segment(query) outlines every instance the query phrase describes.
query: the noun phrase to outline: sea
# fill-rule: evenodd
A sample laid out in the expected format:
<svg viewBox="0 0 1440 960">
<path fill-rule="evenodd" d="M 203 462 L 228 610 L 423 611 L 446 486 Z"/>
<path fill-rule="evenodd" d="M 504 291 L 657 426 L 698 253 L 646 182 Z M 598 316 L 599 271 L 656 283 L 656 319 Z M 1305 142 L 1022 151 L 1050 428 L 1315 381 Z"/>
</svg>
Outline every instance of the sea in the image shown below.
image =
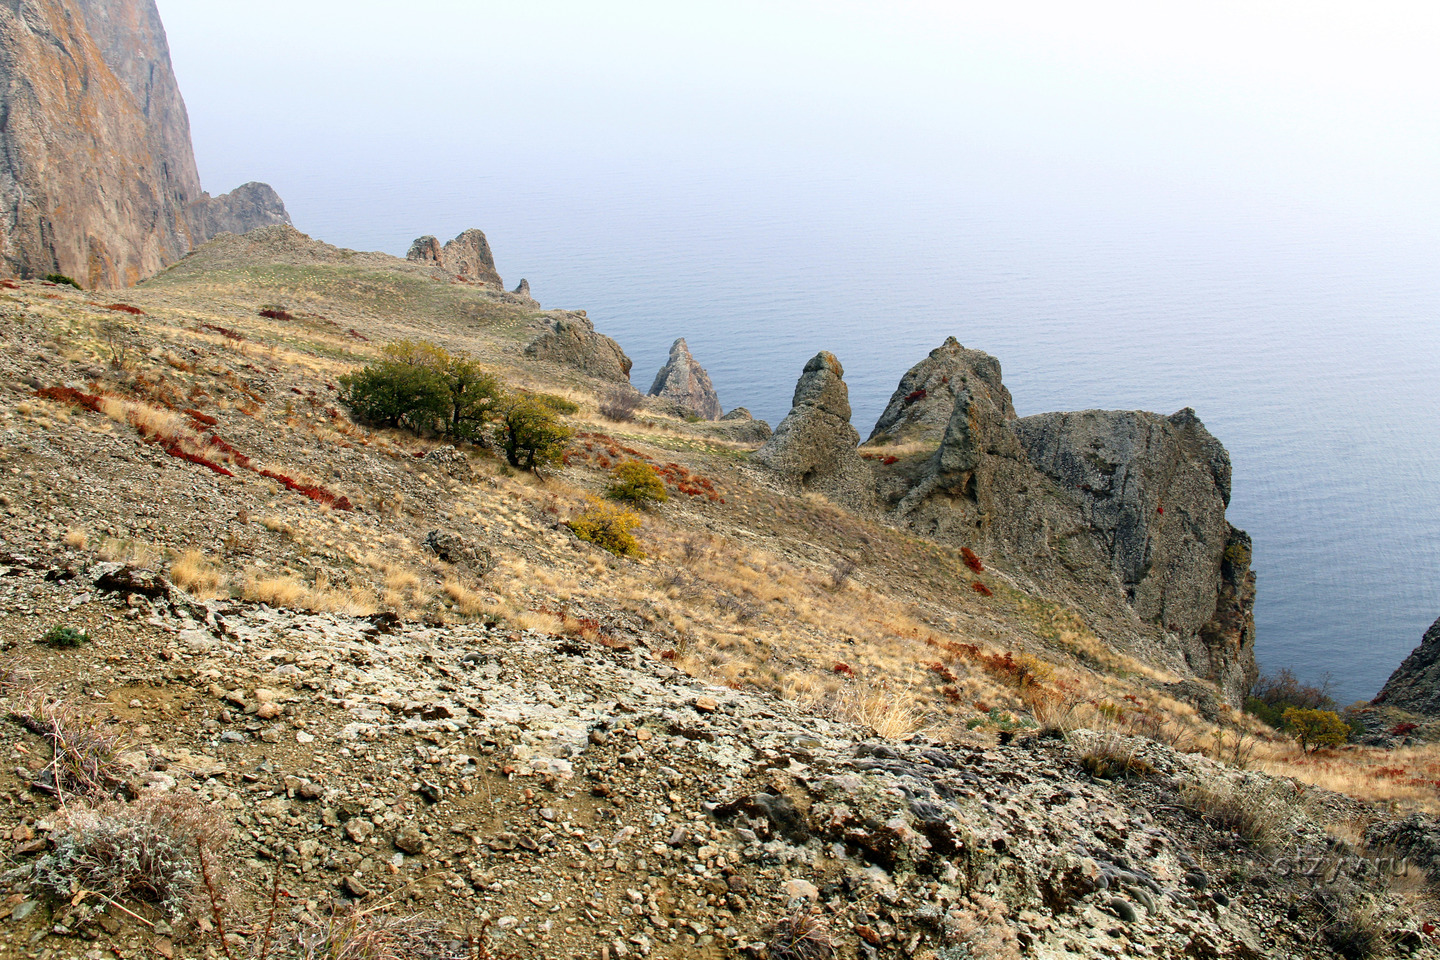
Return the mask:
<svg viewBox="0 0 1440 960">
<path fill-rule="evenodd" d="M 974 185 L 942 176 L 895 185 L 857 171 L 675 172 L 586 165 L 572 157 L 552 170 L 516 170 L 462 178 L 296 183 L 282 188 L 298 227 L 333 244 L 403 254 L 416 235 L 448 237 L 474 225 L 487 233 L 508 286 L 525 278 L 545 308 L 581 308 L 633 358 L 635 386 L 646 389 L 678 336 L 710 374 L 726 410 L 740 405 L 775 425 L 785 416 L 803 363 L 823 348 L 842 360 L 858 431 L 866 436 L 904 372 L 949 336 L 999 357 L 1019 415 L 1077 409 L 1144 409 L 1168 414 L 1189 405 L 1229 450 L 1234 467 L 1230 520 L 1253 536 L 1258 657 L 1263 671 L 1290 669 L 1303 681 L 1328 685 L 1340 705 L 1372 697 L 1440 612 L 1440 232 L 1431 227 L 1401 228 L 1265 197 L 1194 202 L 1156 190 L 1123 203 L 1052 184 L 1040 196 L 1012 186 Z"/>
</svg>

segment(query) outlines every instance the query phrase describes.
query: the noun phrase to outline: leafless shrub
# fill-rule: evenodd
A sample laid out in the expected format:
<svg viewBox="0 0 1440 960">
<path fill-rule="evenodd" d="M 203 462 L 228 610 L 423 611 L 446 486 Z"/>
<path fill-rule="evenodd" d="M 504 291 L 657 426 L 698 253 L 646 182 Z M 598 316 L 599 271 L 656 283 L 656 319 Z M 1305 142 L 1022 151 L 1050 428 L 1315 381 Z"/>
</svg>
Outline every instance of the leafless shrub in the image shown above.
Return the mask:
<svg viewBox="0 0 1440 960">
<path fill-rule="evenodd" d="M 1254 843 L 1267 847 L 1283 838 L 1298 820 L 1297 795 L 1291 788 L 1259 781 L 1238 781 L 1220 780 L 1210 783 L 1187 783 L 1182 785 L 1180 795 L 1182 805 L 1215 827 L 1232 832 Z"/>
<path fill-rule="evenodd" d="M 94 807 L 78 803 L 61 809 L 53 836 L 53 850 L 35 863 L 30 880 L 39 891 L 74 903 L 91 893 L 113 903 L 128 897 L 158 905 L 173 917 L 185 916 L 200 904 L 198 893 L 204 880 L 199 858 L 218 849 L 225 839 L 225 829 L 214 812 L 187 796 L 149 794 L 129 804 L 113 802 Z"/>
<path fill-rule="evenodd" d="M 843 588 L 857 570 L 856 562 L 847 557 L 841 557 L 834 563 L 829 573 L 831 590 L 837 591 Z"/>
<path fill-rule="evenodd" d="M 478 937 L 470 937 L 461 942 L 459 951 L 452 948 L 451 938 L 440 923 L 415 916 L 399 916 L 385 913 L 381 906 L 362 910 L 356 908 L 336 913 L 301 933 L 297 938 L 298 956 L 303 960 L 509 960 L 490 952 L 484 927 Z"/>
<path fill-rule="evenodd" d="M 718 593 L 715 598 L 715 605 L 720 612 L 733 615 L 738 622 L 746 623 L 758 617 L 762 609 L 757 605 L 745 601 L 726 593 Z"/>
<path fill-rule="evenodd" d="M 768 942 L 768 956 L 773 960 L 827 960 L 834 956 L 833 942 L 824 918 L 808 909 L 802 909 L 779 921 L 773 930 Z"/>
<path fill-rule="evenodd" d="M 100 324 L 100 333 L 109 355 L 109 360 L 111 367 L 122 370 L 126 367 L 131 346 L 130 340 L 131 334 L 128 328 L 118 322 L 106 320 Z"/>
<path fill-rule="evenodd" d="M 704 556 L 706 548 L 703 542 L 696 538 L 691 537 L 685 540 L 682 544 L 682 553 L 684 561 L 688 564 Z"/>
<path fill-rule="evenodd" d="M 642 398 L 636 390 L 618 385 L 611 388 L 598 406 L 600 415 L 614 422 L 632 422 L 642 405 Z"/>
<path fill-rule="evenodd" d="M 59 701 L 37 699 L 10 714 L 11 719 L 48 740 L 53 752 L 51 763 L 42 769 L 35 785 L 64 800 L 67 796 L 99 797 L 109 795 L 124 781 L 124 767 L 118 758 L 128 744 L 119 728 L 71 704 Z"/>
</svg>

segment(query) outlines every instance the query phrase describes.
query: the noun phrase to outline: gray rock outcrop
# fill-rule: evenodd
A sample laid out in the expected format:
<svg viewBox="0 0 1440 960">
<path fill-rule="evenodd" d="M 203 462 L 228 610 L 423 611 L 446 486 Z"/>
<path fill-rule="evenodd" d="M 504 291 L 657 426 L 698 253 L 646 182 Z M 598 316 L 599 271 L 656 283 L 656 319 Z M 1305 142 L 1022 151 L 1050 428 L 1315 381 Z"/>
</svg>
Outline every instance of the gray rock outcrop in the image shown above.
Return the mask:
<svg viewBox="0 0 1440 960">
<path fill-rule="evenodd" d="M 264 225 L 248 217 L 250 190 L 237 197 L 212 199 L 203 193 L 193 157 L 187 113 L 171 65 L 164 29 L 153 0 L 13 0 L 0 5 L 0 236 L 0 276 L 33 277 L 59 271 L 92 288 L 131 285 L 154 274 L 210 237 L 205 232 L 214 219 L 235 227 Z M 264 222 L 289 222 L 280 204 L 279 217 L 267 203 Z"/>
<path fill-rule="evenodd" d="M 530 286 L 527 279 L 522 278 L 513 293 L 518 296 L 529 299 L 534 299 L 532 295 Z"/>
<path fill-rule="evenodd" d="M 482 231 L 472 228 L 466 230 L 442 246 L 436 237 L 427 235 L 414 240 L 407 254 L 407 260 L 432 264 L 438 272 L 448 277 L 478 283 L 497 292 L 504 292 L 504 286 L 495 266 L 492 250 Z M 528 283 L 524 293 L 528 296 Z"/>
<path fill-rule="evenodd" d="M 250 182 L 215 198 L 203 192 L 198 201 L 187 207 L 186 215 L 192 242 L 197 245 L 224 233 L 242 235 L 263 227 L 281 224 L 290 225 L 290 218 L 282 200 L 270 185 L 258 182 Z"/>
<path fill-rule="evenodd" d="M 704 369 L 693 357 L 684 338 L 675 339 L 670 349 L 668 361 L 657 373 L 648 395 L 666 399 L 706 420 L 716 420 L 720 418 L 722 409 L 710 378 Z"/>
<path fill-rule="evenodd" d="M 524 352 L 527 357 L 559 363 L 599 379 L 627 383 L 633 363 L 616 341 L 595 331 L 593 324 L 582 311 L 555 311 L 545 315 L 546 328 L 525 347 Z"/>
<path fill-rule="evenodd" d="M 815 490 L 852 509 L 868 509 L 874 504 L 874 477 L 858 452 L 859 435 L 850 422 L 851 410 L 841 364 L 833 354 L 823 351 L 807 363 L 795 389 L 791 410 L 768 441 L 752 455 L 752 461 L 780 475 L 803 490 Z"/>
<path fill-rule="evenodd" d="M 962 392 L 995 407 L 1004 419 L 1013 420 L 1016 416 L 1009 391 L 1002 385 L 1000 361 L 985 352 L 965 348 L 952 336 L 904 375 L 874 427 L 867 444 L 900 443 L 941 439 L 949 427 L 955 405 Z"/>
<path fill-rule="evenodd" d="M 1425 631 L 1420 643 L 1391 675 L 1373 702 L 1428 716 L 1440 716 L 1440 618 Z"/>
</svg>

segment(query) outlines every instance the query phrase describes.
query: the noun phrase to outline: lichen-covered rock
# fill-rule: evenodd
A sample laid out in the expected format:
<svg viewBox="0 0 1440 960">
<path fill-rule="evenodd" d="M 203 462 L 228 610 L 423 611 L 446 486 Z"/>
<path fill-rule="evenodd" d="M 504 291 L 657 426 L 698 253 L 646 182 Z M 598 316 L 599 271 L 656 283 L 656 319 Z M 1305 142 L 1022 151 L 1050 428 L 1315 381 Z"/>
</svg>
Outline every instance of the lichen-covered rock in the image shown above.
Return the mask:
<svg viewBox="0 0 1440 960">
<path fill-rule="evenodd" d="M 738 407 L 722 415 L 713 427 L 716 432 L 728 439 L 743 443 L 763 443 L 773 437 L 773 431 L 767 421 L 754 418 L 748 408 Z"/>
<path fill-rule="evenodd" d="M 965 348 L 952 336 L 906 373 L 877 422 L 867 444 L 898 443 L 940 439 L 949 427 L 955 405 L 962 392 L 968 392 L 970 397 L 994 407 L 1003 419 L 1013 420 L 1016 416 L 1009 392 L 1002 383 L 1000 362 L 985 352 Z"/>
<path fill-rule="evenodd" d="M 867 509 L 874 504 L 874 477 L 858 452 L 859 435 L 850 422 L 851 409 L 848 400 L 848 388 L 843 380 L 843 367 L 833 354 L 823 351 L 807 363 L 796 387 L 790 412 L 763 446 L 752 455 L 752 461 L 773 471 L 803 489 L 817 491 L 844 505 L 857 509 Z"/>
<path fill-rule="evenodd" d="M 684 338 L 678 338 L 672 345 L 667 363 L 659 370 L 649 391 L 649 396 L 662 398 L 671 401 L 706 420 L 715 420 L 720 417 L 722 409 L 710 378 L 704 369 L 693 357 Z"/>
<path fill-rule="evenodd" d="M 203 193 L 194 160 L 186 111 L 171 64 L 164 30 L 154 0 L 17 0 L 0 6 L 0 228 L 0 276 L 32 277 L 60 271 L 93 288 L 131 285 L 159 271 L 208 238 L 212 221 L 261 225 L 247 217 L 260 211 L 275 218 L 273 206 L 253 207 L 254 192 L 213 200 Z"/>
<path fill-rule="evenodd" d="M 1425 631 L 1420 643 L 1391 675 L 1373 701 L 1428 716 L 1440 716 L 1440 618 Z"/>
<path fill-rule="evenodd" d="M 595 331 L 593 324 L 582 311 L 556 311 L 546 315 L 546 328 L 526 346 L 524 352 L 527 357 L 559 363 L 571 367 L 596 378 L 617 382 L 628 383 L 633 363 L 616 341 Z"/>
</svg>

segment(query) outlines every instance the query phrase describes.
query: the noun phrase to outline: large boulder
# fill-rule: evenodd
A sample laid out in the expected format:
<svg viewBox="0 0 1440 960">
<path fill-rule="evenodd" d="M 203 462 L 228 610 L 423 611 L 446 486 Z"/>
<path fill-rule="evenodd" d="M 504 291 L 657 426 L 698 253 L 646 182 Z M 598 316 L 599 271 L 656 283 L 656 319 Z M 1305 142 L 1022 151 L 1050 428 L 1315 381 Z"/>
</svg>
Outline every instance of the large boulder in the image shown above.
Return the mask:
<svg viewBox="0 0 1440 960">
<path fill-rule="evenodd" d="M 492 250 L 482 231 L 472 228 L 466 230 L 442 246 L 436 237 L 427 235 L 414 240 L 407 254 L 407 260 L 434 265 L 437 273 L 449 278 L 464 280 L 480 284 L 496 292 L 504 292 L 504 286 L 495 266 Z M 528 296 L 528 283 L 524 289 Z"/>
<path fill-rule="evenodd" d="M 170 61 L 164 29 L 154 0 L 14 0 L 0 5 L 0 210 L 0 276 L 35 277 L 59 271 L 92 288 L 131 285 L 154 274 L 206 240 L 215 221 L 234 227 L 289 221 L 279 203 L 253 206 L 254 191 L 243 190 L 239 197 L 210 199 L 202 190 L 193 155 L 187 114 Z"/>
<path fill-rule="evenodd" d="M 791 410 L 768 441 L 752 455 L 752 461 L 771 470 L 803 490 L 815 490 L 852 509 L 869 509 L 875 500 L 873 473 L 858 453 L 859 435 L 850 422 L 851 410 L 841 364 L 833 354 L 823 351 L 807 363 L 795 389 Z"/>
<path fill-rule="evenodd" d="M 1440 618 L 1425 631 L 1420 643 L 1391 675 L 1373 701 L 1377 704 L 1384 704 L 1427 716 L 1440 716 Z"/>
<path fill-rule="evenodd" d="M 545 327 L 525 348 L 524 352 L 527 357 L 559 363 L 600 379 L 628 384 L 632 363 L 616 341 L 595 331 L 593 324 L 582 311 L 554 311 L 544 317 Z"/>
<path fill-rule="evenodd" d="M 721 417 L 722 409 L 710 378 L 702 366 L 695 360 L 683 338 L 674 341 L 670 350 L 668 361 L 658 372 L 649 391 L 649 396 L 662 398 L 670 401 L 706 420 L 716 420 Z"/>
<path fill-rule="evenodd" d="M 904 375 L 874 427 L 866 444 L 882 444 L 940 440 L 949 427 L 955 405 L 962 392 L 993 407 L 1003 419 L 1014 420 L 1016 416 L 1011 397 L 1001 379 L 1001 366 L 996 358 L 984 352 L 965 348 L 952 336 Z"/>
</svg>

